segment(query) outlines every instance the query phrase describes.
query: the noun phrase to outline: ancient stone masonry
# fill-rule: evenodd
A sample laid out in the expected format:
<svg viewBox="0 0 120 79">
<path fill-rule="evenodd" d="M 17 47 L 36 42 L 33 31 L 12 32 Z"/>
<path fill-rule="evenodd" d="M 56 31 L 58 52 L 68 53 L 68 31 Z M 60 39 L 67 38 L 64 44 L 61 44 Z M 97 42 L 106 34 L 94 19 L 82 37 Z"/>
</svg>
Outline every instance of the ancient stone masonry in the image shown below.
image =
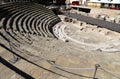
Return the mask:
<svg viewBox="0 0 120 79">
<path fill-rule="evenodd" d="M 90 18 L 84 17 L 87 16 L 87 15 L 83 13 L 84 16 L 78 17 L 75 13 L 69 15 L 76 15 L 73 17 L 68 17 L 64 15 L 60 15 L 58 16 L 54 14 L 51 10 L 45 8 L 43 5 L 35 3 L 27 2 L 20 2 L 16 3 L 12 3 L 4 4 L 0 5 L 0 72 L 0 79 L 98 79 L 96 78 L 105 79 L 120 79 L 119 77 L 120 73 L 119 74 L 120 68 L 120 56 L 120 34 L 116 32 L 114 32 L 105 28 L 101 28 L 98 26 L 104 26 L 104 24 L 100 24 L 96 22 L 94 22 L 98 25 L 93 25 L 94 21 Z M 112 30 L 119 31 L 119 29 L 117 30 L 114 26 Z M 105 23 L 107 22 L 99 21 L 97 22 Z M 109 25 L 106 25 L 107 27 L 111 29 L 112 28 L 107 26 Z M 118 29 L 118 25 L 114 25 L 117 27 Z M 11 61 L 9 60 L 13 57 Z M 82 19 L 82 21 L 78 20 Z M 14 53 L 14 58 L 13 56 Z"/>
<path fill-rule="evenodd" d="M 120 32 L 120 26 L 119 28 L 120 24 L 117 24 L 106 21 L 97 19 L 95 18 L 91 18 L 86 16 L 80 15 L 76 13 L 65 12 L 65 14 L 66 16 L 75 18 L 81 21 L 87 22 L 87 23 L 99 26 L 100 27 L 109 29 L 113 31 Z"/>
</svg>

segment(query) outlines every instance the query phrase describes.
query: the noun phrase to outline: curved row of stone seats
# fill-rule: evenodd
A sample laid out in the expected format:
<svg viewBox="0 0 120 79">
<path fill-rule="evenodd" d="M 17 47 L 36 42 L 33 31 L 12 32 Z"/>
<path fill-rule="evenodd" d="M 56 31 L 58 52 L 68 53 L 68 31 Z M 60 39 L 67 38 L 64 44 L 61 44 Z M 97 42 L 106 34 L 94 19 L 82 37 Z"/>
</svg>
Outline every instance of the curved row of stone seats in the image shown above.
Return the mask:
<svg viewBox="0 0 120 79">
<path fill-rule="evenodd" d="M 46 15 L 46 16 L 43 17 L 39 23 L 38 26 L 42 26 L 43 31 L 46 33 L 50 34 L 49 31 L 49 27 L 48 24 L 49 26 L 48 22 L 50 21 L 53 21 L 55 19 L 56 21 L 56 18 L 55 18 L 51 16 Z M 43 27 L 46 26 L 48 27 Z M 47 21 L 47 22 L 46 23 L 46 21 Z"/>
<path fill-rule="evenodd" d="M 42 19 L 42 20 L 40 20 L 40 21 L 38 20 L 39 21 L 39 24 L 38 25 L 40 24 L 40 22 L 43 23 L 43 22 L 41 22 L 43 20 L 44 21 L 45 18 L 51 16 L 51 14 L 47 14 L 47 15 L 41 15 L 41 16 L 39 16 L 37 18 L 39 19 Z M 41 28 L 44 29 L 44 31 L 46 31 L 46 33 L 49 33 L 50 34 L 47 28 L 44 27 Z M 54 17 L 52 16 L 55 19 L 56 17 Z M 43 18 L 40 17 L 43 17 Z M 43 25 L 43 26 L 45 26 Z M 38 18 L 39 17 L 39 18 Z M 45 23 L 44 23 L 45 24 Z M 40 25 L 41 26 L 41 25 Z M 47 31 L 48 31 L 48 32 Z"/>
<path fill-rule="evenodd" d="M 47 18 L 50 18 L 48 16 L 51 16 L 51 14 L 49 15 L 48 14 L 46 15 Z M 55 17 L 54 18 L 56 18 L 57 21 L 58 17 L 57 18 Z M 44 27 L 43 28 L 45 29 Z M 48 32 L 50 32 L 48 31 Z M 52 16 L 53 17 L 53 16 Z M 44 19 L 44 18 L 43 19 Z M 47 28 L 46 28 L 47 29 Z M 49 29 L 50 29 L 50 28 Z"/>
<path fill-rule="evenodd" d="M 1 43 L 8 47 L 8 49 L 12 50 L 14 52 L 20 56 L 24 57 L 25 59 L 26 55 L 26 51 L 28 55 L 29 54 L 33 54 L 35 52 L 40 53 L 40 45 L 39 46 L 33 43 L 36 43 L 40 44 L 40 41 L 42 40 L 38 38 L 42 38 L 41 36 L 43 36 L 54 37 L 54 35 L 52 31 L 52 27 L 59 22 L 60 22 L 60 20 L 52 11 L 45 8 L 42 8 L 42 6 L 38 4 L 32 3 L 21 3 L 17 4 L 13 3 L 15 4 L 8 4 L 4 6 L 4 5 L 0 7 L 0 45 Z M 38 41 L 33 42 L 33 39 L 31 39 L 35 37 L 35 38 L 39 39 L 39 43 L 38 42 Z M 2 41 L 1 37 L 5 39 L 6 41 Z M 28 50 L 26 49 L 30 49 L 30 51 Z M 37 35 L 41 35 L 39 36 Z M 34 37 L 32 37 L 33 35 Z M 44 39 L 46 39 L 45 37 Z M 53 37 L 52 39 L 54 39 Z M 7 43 L 5 42 L 7 41 Z"/>
<path fill-rule="evenodd" d="M 13 15 L 11 14 L 9 15 L 9 13 L 5 19 L 3 23 L 4 28 L 11 37 L 13 37 L 15 40 L 20 38 L 14 37 L 16 34 L 13 34 L 14 32 L 12 32 L 13 31 L 13 27 L 9 25 L 9 23 L 8 23 L 9 21 L 8 20 L 9 20 L 9 18 L 11 18 L 11 16 L 10 15 Z M 23 42 L 22 40 L 19 40 L 19 42 L 21 41 L 21 42 Z M 24 43 L 27 41 L 24 40 L 25 42 Z M 14 11 L 15 12 L 15 11 Z M 14 14 L 14 13 L 13 14 Z"/>
<path fill-rule="evenodd" d="M 21 29 L 21 32 L 26 32 L 30 31 L 30 29 L 36 33 L 40 32 L 38 31 L 46 32 L 43 34 L 47 33 L 45 34 L 49 34 L 45 36 L 50 36 L 48 35 L 52 33 L 50 31 L 49 33 L 49 28 L 51 27 L 48 27 L 49 23 L 48 25 L 44 23 L 44 21 L 42 21 L 43 23 L 40 25 L 44 24 L 42 25 L 47 25 L 45 26 L 40 26 L 39 24 L 40 29 L 39 31 L 38 26 L 33 26 L 35 25 L 39 25 L 37 24 L 33 24 L 37 22 L 34 22 L 37 17 L 42 18 L 42 16 L 46 16 L 45 15 L 47 16 L 43 18 L 49 17 L 47 19 L 44 20 L 46 20 L 50 17 L 49 16 L 53 17 L 51 20 L 51 21 L 55 19 L 55 20 L 59 19 L 58 17 L 56 18 L 57 17 L 53 14 L 54 15 L 50 15 L 53 13 L 48 14 L 50 13 L 47 11 L 43 12 L 43 11 L 41 8 L 40 11 L 38 7 L 36 8 L 35 6 L 35 8 L 32 6 L 28 7 L 28 5 L 22 6 L 21 8 L 21 5 L 16 5 L 18 6 L 14 5 L 14 6 L 18 8 L 14 8 L 14 10 L 12 10 L 11 9 L 11 14 L 7 15 L 7 18 L 11 18 L 11 17 L 13 18 L 9 21 L 6 21 L 10 19 L 6 19 L 4 24 L 8 24 L 3 26 L 8 26 L 8 30 L 10 28 L 12 28 L 12 30 L 16 30 L 16 28 L 19 32 Z M 29 17 L 28 20 L 26 20 L 27 23 L 24 22 L 25 18 L 25 16 Z M 17 20 L 13 22 L 18 15 L 19 16 L 19 20 L 18 18 Z M 10 24 L 9 24 L 5 22 L 10 22 Z M 40 15 L 40 14 L 45 14 L 41 16 Z M 40 21 L 41 23 L 41 21 L 39 18 L 38 21 Z M 9 5 L 9 8 L 7 7 L 9 10 L 10 6 Z M 57 21 L 59 22 L 61 20 Z M 30 10 L 28 9 L 31 8 Z M 49 13 L 44 13 L 47 12 Z M 24 15 L 24 19 L 23 17 Z M 12 8 L 13 9 L 13 6 Z M 13 14 L 12 12 L 13 11 Z M 21 26 L 18 26 L 19 25 Z M 13 27 L 14 26 L 16 27 Z M 6 27 L 5 28 L 6 30 Z"/>
<path fill-rule="evenodd" d="M 45 27 L 42 27 L 42 29 L 45 31 L 43 33 L 45 32 L 45 33 L 51 34 L 49 33 L 48 29 L 45 29 Z M 51 16 L 51 13 L 50 14 L 42 15 L 40 16 L 40 20 L 43 15 L 45 19 L 45 16 L 48 17 L 48 16 Z M 39 16 L 36 16 L 39 17 Z M 46 15 L 47 15 L 47 16 Z M 52 16 L 53 17 L 53 16 Z M 55 17 L 54 17 L 55 18 Z M 41 22 L 41 21 L 40 21 Z M 41 28 L 40 29 L 41 29 Z M 42 31 L 42 30 L 41 30 Z M 48 31 L 48 32 L 47 31 Z M 45 35 L 45 34 L 44 35 Z"/>
<path fill-rule="evenodd" d="M 22 18 L 22 17 L 24 14 L 21 17 L 19 17 L 19 19 Z M 21 31 L 23 29 L 24 30 L 24 28 L 22 27 Z M 16 24 L 18 24 L 17 21 Z M 20 26 L 19 28 L 21 28 Z M 18 11 L 19 12 L 19 11 Z M 21 13 L 22 13 L 22 12 Z M 15 15 L 15 14 L 14 14 Z M 20 22 L 21 22 L 21 21 Z M 21 23 L 20 23 L 21 24 Z M 19 30 L 19 29 L 18 29 Z"/>
<path fill-rule="evenodd" d="M 45 29 L 45 27 L 41 28 L 45 31 L 47 31 Z M 52 15 L 48 15 L 46 17 L 50 16 Z M 40 18 L 42 17 L 41 15 Z M 48 32 L 44 32 L 46 33 Z M 44 16 L 44 15 L 43 14 L 43 16 Z M 38 17 L 39 17 L 39 16 L 38 15 Z"/>
<path fill-rule="evenodd" d="M 0 37 L 1 35 L 4 39 L 8 40 L 6 41 L 9 43 L 4 45 L 9 45 L 10 41 L 11 42 L 17 45 L 17 47 L 25 45 L 31 45 L 33 41 L 34 40 L 30 37 L 33 35 L 34 35 L 39 39 L 37 36 L 38 35 L 43 36 L 54 37 L 53 31 L 52 28 L 56 23 L 60 22 L 60 20 L 52 11 L 45 8 L 38 4 L 34 3 L 18 3 L 20 4 L 16 3 L 17 4 L 13 3 L 15 4 L 7 4 L 6 6 L 6 4 L 2 6 L 0 6 L 0 24 L 2 28 L 0 28 Z"/>
</svg>

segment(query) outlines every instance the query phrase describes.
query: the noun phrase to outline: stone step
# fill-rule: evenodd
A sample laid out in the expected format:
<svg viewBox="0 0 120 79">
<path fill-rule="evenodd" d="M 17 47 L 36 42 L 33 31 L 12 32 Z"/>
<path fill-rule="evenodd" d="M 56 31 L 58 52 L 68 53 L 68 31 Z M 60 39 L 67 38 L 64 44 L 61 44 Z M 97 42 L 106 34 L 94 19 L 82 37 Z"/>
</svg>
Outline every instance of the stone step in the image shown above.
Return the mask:
<svg viewBox="0 0 120 79">
<path fill-rule="evenodd" d="M 5 29 L 6 30 L 12 29 L 10 28 L 13 27 L 9 25 L 10 20 L 8 19 L 12 18 L 10 17 L 19 11 L 14 10 L 14 11 L 9 14 L 6 16 L 4 17 L 6 17 L 3 23 L 3 25 Z"/>
</svg>

